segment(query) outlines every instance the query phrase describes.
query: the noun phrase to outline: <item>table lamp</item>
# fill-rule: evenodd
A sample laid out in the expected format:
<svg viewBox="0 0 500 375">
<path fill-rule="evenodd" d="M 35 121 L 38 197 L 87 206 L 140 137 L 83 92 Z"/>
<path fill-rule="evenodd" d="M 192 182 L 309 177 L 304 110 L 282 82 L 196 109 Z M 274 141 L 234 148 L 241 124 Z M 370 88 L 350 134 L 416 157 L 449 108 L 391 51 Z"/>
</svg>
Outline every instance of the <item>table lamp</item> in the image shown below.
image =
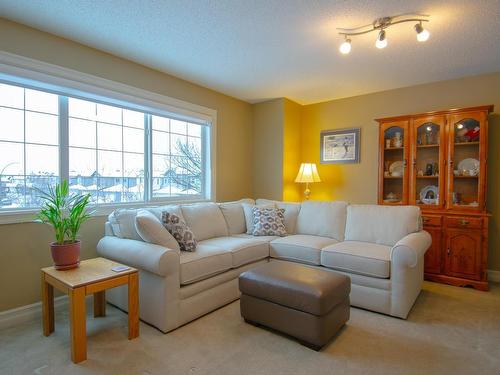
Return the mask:
<svg viewBox="0 0 500 375">
<path fill-rule="evenodd" d="M 304 192 L 305 198 L 308 201 L 311 192 L 309 188 L 309 183 L 322 182 L 317 171 L 316 163 L 302 163 L 299 169 L 299 171 L 295 180 L 296 183 L 306 183 L 306 188 Z"/>
</svg>

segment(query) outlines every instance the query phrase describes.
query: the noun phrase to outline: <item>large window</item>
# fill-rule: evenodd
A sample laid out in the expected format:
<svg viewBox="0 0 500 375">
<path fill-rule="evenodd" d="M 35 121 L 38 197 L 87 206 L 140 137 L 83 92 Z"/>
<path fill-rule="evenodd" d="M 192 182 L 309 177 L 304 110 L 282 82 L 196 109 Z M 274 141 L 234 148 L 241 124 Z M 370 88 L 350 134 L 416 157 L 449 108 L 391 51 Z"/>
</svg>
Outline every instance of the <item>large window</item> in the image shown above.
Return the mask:
<svg viewBox="0 0 500 375">
<path fill-rule="evenodd" d="M 196 199 L 209 198 L 210 155 L 209 128 L 207 122 L 193 122 L 171 116 L 137 110 L 133 107 L 110 105 L 106 103 L 60 95 L 4 83 L 0 83 L 0 210 L 26 209 L 39 207 L 38 189 L 45 190 L 62 178 L 68 179 L 71 191 L 78 193 L 90 193 L 93 204 L 116 204 L 175 199 Z"/>
</svg>

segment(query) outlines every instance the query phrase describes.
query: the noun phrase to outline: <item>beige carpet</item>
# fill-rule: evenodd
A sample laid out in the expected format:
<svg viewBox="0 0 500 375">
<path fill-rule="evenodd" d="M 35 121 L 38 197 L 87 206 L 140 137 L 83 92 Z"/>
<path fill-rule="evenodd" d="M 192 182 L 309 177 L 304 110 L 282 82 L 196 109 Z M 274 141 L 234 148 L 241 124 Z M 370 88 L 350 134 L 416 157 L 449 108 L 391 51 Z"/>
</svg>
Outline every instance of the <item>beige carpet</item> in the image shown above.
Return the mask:
<svg viewBox="0 0 500 375">
<path fill-rule="evenodd" d="M 56 332 L 47 339 L 42 336 L 39 322 L 0 331 L 0 375 L 47 374 L 117 374 L 121 375 L 192 374 L 232 375 L 237 374 L 302 374 L 309 375 L 332 374 L 482 374 L 500 374 L 500 285 L 494 285 L 488 293 L 430 283 L 426 284 L 407 321 L 353 308 L 351 310 L 351 319 L 345 329 L 321 352 L 314 352 L 281 335 L 245 324 L 239 316 L 239 303 L 236 302 L 166 335 L 147 325 L 141 323 L 141 337 L 132 341 L 127 340 L 127 319 L 124 313 L 109 306 L 107 318 L 88 319 L 88 360 L 79 365 L 72 364 L 69 358 L 69 342 L 66 311 L 56 312 Z"/>
</svg>

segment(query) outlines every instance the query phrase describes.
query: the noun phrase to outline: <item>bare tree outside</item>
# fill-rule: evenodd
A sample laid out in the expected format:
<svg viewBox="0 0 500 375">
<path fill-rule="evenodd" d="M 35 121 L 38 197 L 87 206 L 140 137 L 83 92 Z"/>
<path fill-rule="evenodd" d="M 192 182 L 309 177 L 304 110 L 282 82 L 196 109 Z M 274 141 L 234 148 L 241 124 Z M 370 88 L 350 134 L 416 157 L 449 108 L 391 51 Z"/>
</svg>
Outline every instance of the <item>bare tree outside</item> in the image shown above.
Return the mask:
<svg viewBox="0 0 500 375">
<path fill-rule="evenodd" d="M 202 190 L 202 159 L 201 150 L 194 143 L 188 142 L 186 143 L 178 141 L 176 145 L 176 149 L 178 154 L 171 157 L 171 167 L 174 173 L 169 174 L 174 184 L 185 191 L 193 190 L 201 194 Z"/>
</svg>

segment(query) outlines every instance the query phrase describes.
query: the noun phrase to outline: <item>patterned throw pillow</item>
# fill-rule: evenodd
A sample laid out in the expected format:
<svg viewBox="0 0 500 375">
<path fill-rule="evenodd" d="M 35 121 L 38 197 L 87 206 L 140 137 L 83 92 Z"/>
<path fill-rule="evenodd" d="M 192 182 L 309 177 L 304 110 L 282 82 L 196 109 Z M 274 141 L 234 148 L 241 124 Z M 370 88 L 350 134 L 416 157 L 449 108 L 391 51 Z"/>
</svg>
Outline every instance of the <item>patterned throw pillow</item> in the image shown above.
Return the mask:
<svg viewBox="0 0 500 375">
<path fill-rule="evenodd" d="M 256 206 L 252 207 L 253 218 L 253 222 L 254 226 L 252 235 L 257 236 L 284 236 L 287 234 L 284 223 L 284 214 L 285 210 L 276 208 L 263 208 Z"/>
<path fill-rule="evenodd" d="M 162 214 L 162 222 L 165 228 L 166 228 L 179 244 L 180 250 L 185 251 L 193 252 L 196 250 L 197 242 L 192 231 L 187 225 L 180 217 L 175 214 L 164 211 Z"/>
</svg>

